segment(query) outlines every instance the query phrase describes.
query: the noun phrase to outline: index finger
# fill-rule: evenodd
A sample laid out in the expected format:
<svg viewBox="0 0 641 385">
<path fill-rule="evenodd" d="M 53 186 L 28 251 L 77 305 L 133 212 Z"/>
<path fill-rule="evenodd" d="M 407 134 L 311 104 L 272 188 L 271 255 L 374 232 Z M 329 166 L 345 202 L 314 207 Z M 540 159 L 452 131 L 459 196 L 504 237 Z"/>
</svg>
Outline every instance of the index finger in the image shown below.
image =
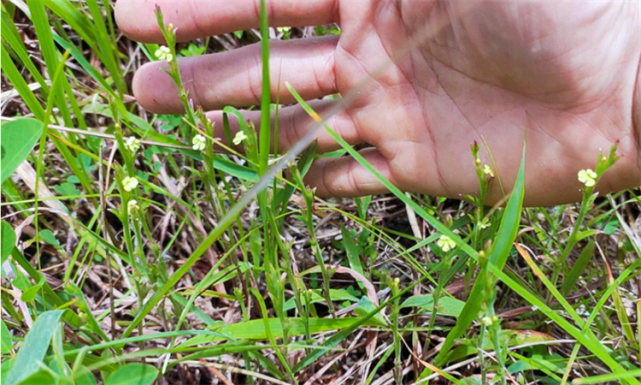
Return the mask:
<svg viewBox="0 0 641 385">
<path fill-rule="evenodd" d="M 116 4 L 115 15 L 120 29 L 129 37 L 137 41 L 159 43 L 164 41 L 156 20 L 155 9 L 157 4 L 161 9 L 166 23 L 172 23 L 177 30 L 177 40 L 181 41 L 258 27 L 260 22 L 260 0 L 155 0 L 119 0 Z M 325 24 L 338 21 L 337 0 L 266 0 L 270 26 L 303 26 Z"/>
</svg>

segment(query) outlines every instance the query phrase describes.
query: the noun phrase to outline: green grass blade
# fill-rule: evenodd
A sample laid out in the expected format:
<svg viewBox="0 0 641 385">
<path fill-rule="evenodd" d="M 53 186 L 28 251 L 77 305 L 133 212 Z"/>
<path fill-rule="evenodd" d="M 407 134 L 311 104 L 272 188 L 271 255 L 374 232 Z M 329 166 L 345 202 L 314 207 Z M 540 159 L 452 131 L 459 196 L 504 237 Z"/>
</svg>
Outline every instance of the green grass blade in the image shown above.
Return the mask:
<svg viewBox="0 0 641 385">
<path fill-rule="evenodd" d="M 114 48 L 117 47 L 117 43 L 111 41 L 111 37 L 108 31 L 102 11 L 96 0 L 86 0 L 86 3 L 89 9 L 96 28 L 96 41 L 102 56 L 103 63 L 108 69 L 111 76 L 114 80 L 117 89 L 121 94 L 125 94 L 127 91 Z M 110 18 L 110 12 L 107 7 L 107 18 Z"/>
<path fill-rule="evenodd" d="M 595 245 L 594 239 L 591 238 L 588 242 L 587 246 L 582 250 L 577 259 L 573 265 L 570 271 L 564 276 L 564 280 L 561 291 L 563 295 L 568 295 L 578 280 L 580 275 L 583 273 L 587 265 L 594 255 Z"/>
<path fill-rule="evenodd" d="M 108 92 L 123 117 L 127 118 L 129 114 L 123 103 L 121 98 L 116 94 L 108 83 L 100 73 L 85 59 L 83 54 L 74 46 L 59 36 L 54 34 L 53 37 L 56 43 L 66 50 L 69 50 L 71 54 L 78 64 L 102 86 L 106 92 Z"/>
<path fill-rule="evenodd" d="M 280 348 L 278 347 L 271 329 L 269 320 L 268 316 L 268 312 L 263 298 L 261 293 L 254 288 L 249 289 L 257 301 L 263 317 L 263 324 L 266 336 L 275 352 L 281 364 L 287 373 L 290 379 L 294 382 L 297 382 L 294 375 L 289 364 L 285 358 Z M 281 323 L 282 326 L 282 320 Z"/>
<path fill-rule="evenodd" d="M 261 107 L 259 142 L 260 151 L 259 172 L 260 175 L 264 174 L 268 167 L 268 163 L 271 146 L 271 113 L 270 109 L 271 99 L 270 71 L 269 67 L 270 47 L 268 18 L 266 0 L 260 0 L 260 12 L 261 42 L 262 66 L 262 84 Z"/>
<path fill-rule="evenodd" d="M 29 109 L 35 116 L 39 120 L 43 120 L 45 115 L 45 111 L 43 107 L 36 97 L 32 90 L 29 87 L 24 78 L 17 68 L 6 49 L 0 50 L 2 71 L 13 85 Z"/>
<path fill-rule="evenodd" d="M 92 50 L 98 54 L 100 53 L 95 44 L 95 27 L 87 15 L 80 12 L 72 2 L 64 0 L 45 0 L 46 6 L 55 14 L 67 23 L 82 39 Z"/>
<path fill-rule="evenodd" d="M 496 266 L 490 264 L 489 270 L 511 289 L 539 310 L 549 318 L 556 323 L 565 331 L 582 344 L 611 369 L 614 373 L 623 373 L 627 371 L 613 358 L 612 358 L 603 345 L 592 333 L 586 333 L 570 324 L 564 317 L 558 314 L 552 309 L 542 300 L 527 290 Z M 634 384 L 641 384 L 637 379 L 631 379 L 627 382 Z M 636 261 L 641 263 L 641 260 Z"/>
<path fill-rule="evenodd" d="M 624 373 L 613 374 L 613 373 L 595 376 L 584 378 L 579 378 L 572 381 L 572 384 L 578 385 L 599 384 L 608 383 L 622 380 L 626 379 L 641 378 L 641 369 L 635 369 Z"/>
<path fill-rule="evenodd" d="M 43 97 L 46 101 L 49 92 L 49 88 L 40 72 L 36 67 L 31 59 L 14 23 L 5 12 L 1 12 L 1 25 L 2 37 L 7 43 L 18 57 L 23 65 L 25 66 L 31 75 L 40 84 Z"/>
<path fill-rule="evenodd" d="M 54 79 L 55 75 L 55 71 L 60 61 L 60 54 L 55 47 L 47 13 L 43 2 L 39 0 L 28 0 L 29 8 L 31 12 L 32 21 L 34 26 L 42 54 L 45 61 L 50 78 Z M 70 127 L 73 126 L 73 123 L 63 90 L 63 88 L 51 89 L 52 96 L 55 98 L 55 105 L 58 107 L 66 125 Z M 62 82 L 68 84 L 66 77 L 62 77 Z"/>
</svg>

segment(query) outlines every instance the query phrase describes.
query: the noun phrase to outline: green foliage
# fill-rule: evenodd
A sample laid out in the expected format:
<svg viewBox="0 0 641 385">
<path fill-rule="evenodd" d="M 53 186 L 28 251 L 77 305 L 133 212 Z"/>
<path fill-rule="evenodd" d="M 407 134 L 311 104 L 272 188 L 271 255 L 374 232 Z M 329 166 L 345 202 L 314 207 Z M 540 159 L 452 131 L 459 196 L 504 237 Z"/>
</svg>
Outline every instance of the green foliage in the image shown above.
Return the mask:
<svg viewBox="0 0 641 385">
<path fill-rule="evenodd" d="M 206 51 L 206 47 L 204 46 L 199 46 L 195 44 L 189 44 L 187 48 L 188 49 L 184 49 L 180 50 L 180 54 L 183 56 L 188 57 L 199 56 L 205 53 Z"/>
<path fill-rule="evenodd" d="M 465 302 L 449 297 L 442 297 L 438 299 L 438 304 L 434 305 L 434 295 L 427 295 L 411 296 L 402 303 L 401 307 L 418 307 L 430 311 L 434 308 L 436 309 L 436 314 L 455 317 L 459 317 L 464 308 Z"/>
<path fill-rule="evenodd" d="M 59 310 L 42 313 L 34 323 L 18 353 L 7 376 L 2 383 L 6 385 L 16 385 L 38 371 L 44 359 L 52 337 L 56 329 L 60 327 L 58 322 L 63 312 Z"/>
<path fill-rule="evenodd" d="M 76 196 L 80 195 L 80 191 L 76 188 L 75 183 L 65 182 L 59 185 L 54 185 L 53 187 L 55 191 L 64 196 Z"/>
<path fill-rule="evenodd" d="M 150 365 L 132 363 L 123 366 L 109 376 L 105 382 L 105 385 L 151 385 L 155 380 L 159 372 L 156 368 Z"/>
<path fill-rule="evenodd" d="M 16 236 L 14 231 L 10 224 L 5 221 L 1 221 L 1 253 L 0 251 L 1 258 L 2 265 L 8 257 L 15 246 L 16 240 Z"/>
<path fill-rule="evenodd" d="M 1 129 L 2 136 L 1 147 L 2 156 L 1 160 L 2 164 L 1 183 L 8 179 L 15 170 L 27 157 L 31 152 L 34 146 L 39 139 L 43 131 L 43 126 L 42 122 L 32 119 L 17 119 L 12 121 L 3 123 Z"/>
<path fill-rule="evenodd" d="M 311 134 L 325 128 L 342 148 L 327 154 L 317 154 L 315 145 L 296 144 L 291 152 L 282 154 L 277 151 L 280 105 L 270 98 L 270 32 L 285 40 L 303 35 L 301 29 L 283 27 L 269 30 L 266 1 L 261 2 L 260 39 L 262 86 L 259 118 L 246 122 L 244 112 L 229 106 L 223 108 L 223 122 L 214 127 L 203 111 L 192 103 L 178 67 L 177 56 L 204 55 L 211 41 L 178 44 L 169 15 L 156 14 L 170 54 L 167 75 L 176 85 L 185 115 L 153 115 L 131 104 L 126 80 L 142 59 L 156 60 L 160 45 L 131 43 L 116 30 L 111 9 L 96 1 L 28 0 L 24 14 L 14 1 L 2 4 L 2 72 L 18 96 L 14 100 L 21 114 L 27 111 L 33 117 L 2 121 L 2 260 L 3 267 L 2 384 L 150 385 L 182 363 L 189 369 L 205 361 L 218 366 L 217 356 L 235 357 L 247 381 L 304 383 L 321 367 L 335 378 L 347 372 L 347 357 L 361 363 L 350 375 L 369 384 L 386 375 L 398 383 L 442 377 L 453 383 L 521 382 L 588 383 L 611 381 L 638 384 L 636 318 L 629 305 L 636 300 L 629 288 L 641 272 L 640 240 L 628 221 L 640 203 L 638 192 L 624 192 L 598 200 L 593 187 L 586 186 L 580 206 L 522 209 L 526 171 L 522 166 L 506 207 L 484 207 L 490 183 L 500 183 L 479 159 L 479 144 L 472 144 L 470 162 L 475 162 L 480 193 L 467 196 L 466 203 L 406 194 L 387 181 L 329 126 L 314 123 Z M 304 178 L 316 158 L 352 156 L 382 181 L 395 196 L 323 201 L 306 186 Z M 10 175 L 26 158 L 34 162 L 39 188 L 33 189 Z M 615 148 L 594 163 L 597 181 L 617 159 Z M 576 363 L 612 373 L 574 380 Z M 257 41 L 259 34 L 249 30 L 221 38 L 234 44 Z M 316 26 L 315 35 L 341 34 L 336 25 Z M 317 119 L 313 109 L 289 87 L 304 110 Z M 416 214 L 410 230 L 404 221 L 407 211 Z M 231 148 L 237 128 L 243 134 L 241 144 Z M 135 177 L 139 185 L 125 190 L 127 177 Z M 39 157 L 29 157 L 37 140 L 41 143 Z M 350 95 L 333 95 L 337 103 L 346 103 Z M 561 339 L 573 353 L 555 347 Z M 204 140 L 204 149 L 194 148 L 195 139 Z"/>
<path fill-rule="evenodd" d="M 60 242 L 59 241 L 55 236 L 52 231 L 48 229 L 45 229 L 40 232 L 40 236 L 42 240 L 46 242 L 48 244 L 57 248 L 61 246 Z"/>
<path fill-rule="evenodd" d="M 1 352 L 2 354 L 6 354 L 10 352 L 12 348 L 12 338 L 10 333 L 4 321 L 1 321 L 0 329 L 1 343 Z"/>
</svg>

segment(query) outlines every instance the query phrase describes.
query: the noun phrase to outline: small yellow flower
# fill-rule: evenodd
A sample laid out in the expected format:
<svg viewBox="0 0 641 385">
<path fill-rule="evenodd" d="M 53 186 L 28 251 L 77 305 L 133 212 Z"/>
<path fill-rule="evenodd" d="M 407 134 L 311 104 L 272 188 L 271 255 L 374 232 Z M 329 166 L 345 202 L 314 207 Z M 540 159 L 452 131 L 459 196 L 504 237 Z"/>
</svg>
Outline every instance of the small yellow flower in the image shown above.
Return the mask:
<svg viewBox="0 0 641 385">
<path fill-rule="evenodd" d="M 155 52 L 155 56 L 156 56 L 158 60 L 166 61 L 168 62 L 172 60 L 173 59 L 173 55 L 171 54 L 171 50 L 166 46 L 160 46 Z"/>
<path fill-rule="evenodd" d="M 131 213 L 139 209 L 138 203 L 137 201 L 132 199 L 133 200 L 129 200 L 128 205 L 128 212 Z"/>
<path fill-rule="evenodd" d="M 139 184 L 138 180 L 134 177 L 125 177 L 123 180 L 123 187 L 125 191 L 129 192 L 135 189 L 138 185 Z"/>
<path fill-rule="evenodd" d="M 437 240 L 437 245 L 441 248 L 443 252 L 447 252 L 454 249 L 456 246 L 456 244 L 452 239 L 445 235 L 443 235 Z"/>
<path fill-rule="evenodd" d="M 206 140 L 204 136 L 199 134 L 192 139 L 192 148 L 197 151 L 202 151 L 205 149 L 206 145 Z"/>
<path fill-rule="evenodd" d="M 489 165 L 485 164 L 483 170 L 483 171 L 485 174 L 491 176 L 489 177 L 494 177 L 495 175 L 493 171 Z"/>
<path fill-rule="evenodd" d="M 137 138 L 133 137 L 129 137 L 124 141 L 125 148 L 127 148 L 130 152 L 135 153 L 137 152 L 140 147 L 140 142 Z"/>
<path fill-rule="evenodd" d="M 239 131 L 235 136 L 233 140 L 233 144 L 236 145 L 238 145 L 248 138 L 243 131 Z"/>
<path fill-rule="evenodd" d="M 590 169 L 583 169 L 585 170 L 580 170 L 578 173 L 578 179 L 581 183 L 585 184 L 586 187 L 592 187 L 595 185 L 597 176 L 596 172 Z"/>
</svg>

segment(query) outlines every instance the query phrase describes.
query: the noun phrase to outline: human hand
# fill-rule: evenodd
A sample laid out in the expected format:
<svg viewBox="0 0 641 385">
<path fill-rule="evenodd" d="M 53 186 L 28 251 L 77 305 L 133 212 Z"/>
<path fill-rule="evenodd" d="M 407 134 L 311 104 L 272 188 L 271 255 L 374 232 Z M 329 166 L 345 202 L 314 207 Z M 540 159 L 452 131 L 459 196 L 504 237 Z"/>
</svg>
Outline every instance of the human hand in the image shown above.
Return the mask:
<svg viewBox="0 0 641 385">
<path fill-rule="evenodd" d="M 621 159 L 602 177 L 596 188 L 603 193 L 641 185 L 640 147 L 635 137 L 633 110 L 641 104 L 638 82 L 641 51 L 641 10 L 637 2 L 597 2 L 437 1 L 272 0 L 268 3 L 271 26 L 302 26 L 338 22 L 342 35 L 273 42 L 270 61 L 273 99 L 279 90 L 282 104 L 294 101 L 284 85 L 288 81 L 307 101 L 336 93 L 346 94 L 365 79 L 371 78 L 353 103 L 327 121 L 350 144 L 368 143 L 374 147 L 362 150 L 363 155 L 393 183 L 406 191 L 458 198 L 479 190 L 470 145 L 475 141 L 481 144 L 481 160 L 494 168 L 482 139 L 488 144 L 504 187 L 510 189 L 521 161 L 523 137 L 527 130 L 525 205 L 550 205 L 580 200 L 582 184 L 576 179 L 578 170 L 595 167 L 599 151 L 606 153 L 616 141 Z M 158 3 L 167 21 L 173 23 L 180 41 L 255 27 L 259 24 L 258 0 L 216 1 L 152 1 L 118 0 L 115 16 L 122 31 L 135 40 L 162 43 L 153 8 Z M 195 104 L 214 111 L 226 105 L 243 106 L 259 104 L 261 85 L 260 46 L 253 45 L 229 52 L 179 59 L 183 80 Z M 351 157 L 318 159 L 305 179 L 322 196 L 355 196 L 386 192 L 382 184 Z M 179 113 L 183 109 L 171 79 L 153 62 L 140 68 L 133 81 L 134 96 L 145 109 L 161 113 Z M 298 105 L 280 109 L 279 147 L 284 150 L 292 146 L 308 130 L 310 119 Z M 318 151 L 331 151 L 339 147 L 326 132 L 318 134 Z M 487 203 L 499 202 L 503 196 L 496 179 L 491 183 Z M 338 101 L 317 99 L 310 104 L 318 111 L 325 111 Z M 222 126 L 222 112 L 208 113 L 217 128 Z M 412 40 L 418 42 L 407 55 L 400 55 Z M 259 112 L 246 112 L 247 119 L 258 122 Z M 391 63 L 379 77 L 375 70 L 387 61 Z"/>
</svg>

